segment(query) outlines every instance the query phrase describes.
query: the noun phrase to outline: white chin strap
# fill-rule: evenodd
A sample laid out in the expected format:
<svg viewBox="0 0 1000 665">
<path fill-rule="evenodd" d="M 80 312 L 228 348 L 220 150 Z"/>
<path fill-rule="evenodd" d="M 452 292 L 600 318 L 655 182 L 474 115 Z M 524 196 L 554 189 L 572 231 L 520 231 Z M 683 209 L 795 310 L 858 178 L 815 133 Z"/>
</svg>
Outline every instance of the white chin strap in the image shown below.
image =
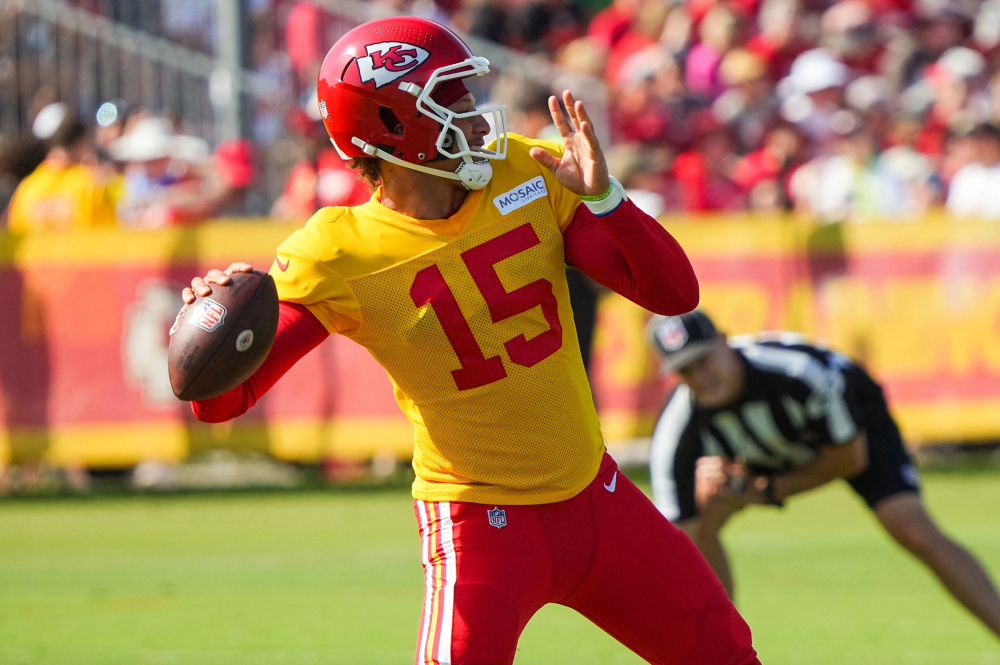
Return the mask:
<svg viewBox="0 0 1000 665">
<path fill-rule="evenodd" d="M 469 190 L 478 190 L 484 188 L 489 182 L 493 173 L 492 165 L 488 160 L 474 161 L 470 155 L 462 155 L 462 161 L 454 172 L 450 172 L 405 161 L 356 137 L 352 137 L 352 143 L 357 146 L 367 155 L 380 158 L 391 163 L 407 168 L 436 176 L 459 181 Z"/>
</svg>

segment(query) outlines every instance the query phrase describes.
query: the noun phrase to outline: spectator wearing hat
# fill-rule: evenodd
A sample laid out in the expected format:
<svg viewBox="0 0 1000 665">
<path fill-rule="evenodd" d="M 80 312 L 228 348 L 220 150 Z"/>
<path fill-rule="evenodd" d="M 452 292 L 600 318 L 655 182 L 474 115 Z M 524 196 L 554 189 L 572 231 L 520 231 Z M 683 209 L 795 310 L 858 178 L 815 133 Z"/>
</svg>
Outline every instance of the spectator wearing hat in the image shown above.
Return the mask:
<svg viewBox="0 0 1000 665">
<path fill-rule="evenodd" d="M 789 76 L 778 85 L 778 92 L 783 96 L 782 113 L 786 119 L 794 123 L 813 141 L 823 145 L 835 136 L 835 118 L 844 107 L 844 93 L 849 77 L 848 70 L 836 54 L 828 49 L 818 48 L 803 52 L 793 63 Z"/>
<path fill-rule="evenodd" d="M 52 114 L 41 123 L 36 120 L 35 130 L 46 136 L 48 149 L 45 159 L 31 174 L 22 180 L 13 194 L 8 211 L 8 229 L 15 233 L 29 233 L 53 231 L 68 231 L 103 226 L 112 226 L 116 223 L 115 206 L 119 193 L 116 183 L 100 180 L 92 168 L 94 157 L 87 135 L 87 127 L 63 107 L 58 113 Z M 57 125 L 50 135 L 46 129 L 46 123 Z"/>
<path fill-rule="evenodd" d="M 173 125 L 168 119 L 157 116 L 146 116 L 136 120 L 131 126 L 126 122 L 126 133 L 109 144 L 108 152 L 115 161 L 124 164 L 124 195 L 118 205 L 118 215 L 125 225 L 134 228 L 156 228 L 191 222 L 205 218 L 206 202 L 213 194 L 206 182 L 202 169 L 210 155 L 208 143 L 198 137 L 176 134 Z"/>
</svg>

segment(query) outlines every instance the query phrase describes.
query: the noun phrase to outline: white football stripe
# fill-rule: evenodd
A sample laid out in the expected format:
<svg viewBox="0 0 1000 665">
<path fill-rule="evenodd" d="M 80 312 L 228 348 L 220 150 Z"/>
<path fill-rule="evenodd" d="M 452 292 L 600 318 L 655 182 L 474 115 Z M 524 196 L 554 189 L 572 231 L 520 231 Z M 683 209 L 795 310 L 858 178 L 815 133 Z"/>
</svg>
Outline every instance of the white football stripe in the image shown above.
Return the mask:
<svg viewBox="0 0 1000 665">
<path fill-rule="evenodd" d="M 422 539 L 422 560 L 425 572 L 425 592 L 421 631 L 417 654 L 417 663 L 424 663 L 424 656 L 431 627 L 430 609 L 433 596 L 433 574 L 430 562 L 430 547 L 429 526 L 425 501 L 417 500 L 417 505 L 420 518 L 420 528 Z"/>
<path fill-rule="evenodd" d="M 450 502 L 443 502 L 439 504 L 441 513 L 441 527 L 440 531 L 442 547 L 445 563 L 445 582 L 443 602 L 441 609 L 442 617 L 442 624 L 438 647 L 438 658 L 440 665 L 451 665 L 451 648 L 454 608 L 454 590 L 457 579 L 457 566 L 453 530 L 453 524 L 450 514 Z"/>
</svg>

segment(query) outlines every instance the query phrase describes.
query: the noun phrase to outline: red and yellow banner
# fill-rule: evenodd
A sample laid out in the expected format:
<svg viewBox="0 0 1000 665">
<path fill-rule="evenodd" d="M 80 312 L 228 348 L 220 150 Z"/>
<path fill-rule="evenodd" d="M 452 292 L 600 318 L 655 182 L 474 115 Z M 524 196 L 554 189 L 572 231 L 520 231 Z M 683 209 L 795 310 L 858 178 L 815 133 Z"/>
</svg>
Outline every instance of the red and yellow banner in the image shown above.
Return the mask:
<svg viewBox="0 0 1000 665">
<path fill-rule="evenodd" d="M 243 447 L 269 452 L 281 458 L 307 461 L 329 456 L 364 459 L 384 450 L 405 459 L 411 452 L 411 428 L 399 412 L 383 370 L 360 347 L 345 338 L 333 337 L 300 362 L 255 408 L 232 424 L 202 425 L 171 394 L 166 372 L 167 330 L 181 304 L 179 292 L 192 276 L 239 259 L 269 269 L 275 248 L 293 228 L 268 222 L 220 221 L 198 227 L 142 232 L 99 230 L 79 234 L 0 237 L 0 399 L 3 403 L 0 460 L 45 456 L 56 462 L 77 461 L 96 466 L 128 465 L 147 458 L 174 460 L 211 447 Z M 787 220 L 740 219 L 664 222 L 690 253 L 702 284 L 702 307 L 730 334 L 776 329 L 801 331 L 861 360 L 883 384 L 908 438 L 914 443 L 1000 439 L 1000 224 L 951 222 L 943 219 L 909 223 L 814 227 Z M 596 342 L 593 381 L 606 435 L 611 442 L 648 436 L 667 387 L 642 336 L 647 313 L 613 294 L 602 301 Z"/>
<path fill-rule="evenodd" d="M 702 308 L 712 316 L 721 330 L 736 334 L 778 329 L 802 332 L 861 361 L 884 386 L 910 444 L 1000 439 L 1000 224 L 961 222 L 940 218 L 914 223 L 879 223 L 813 226 L 790 220 L 759 220 L 740 218 L 683 222 L 663 221 L 689 253 L 701 282 Z M 655 393 L 658 381 L 652 368 L 641 372 L 636 359 L 645 345 L 635 338 L 643 315 L 615 302 L 604 310 L 598 356 L 610 364 L 599 367 L 598 392 L 608 409 L 602 416 L 612 437 L 648 435 L 650 422 L 642 412 L 649 402 L 640 396 Z M 638 395 L 628 386 L 645 385 Z"/>
</svg>

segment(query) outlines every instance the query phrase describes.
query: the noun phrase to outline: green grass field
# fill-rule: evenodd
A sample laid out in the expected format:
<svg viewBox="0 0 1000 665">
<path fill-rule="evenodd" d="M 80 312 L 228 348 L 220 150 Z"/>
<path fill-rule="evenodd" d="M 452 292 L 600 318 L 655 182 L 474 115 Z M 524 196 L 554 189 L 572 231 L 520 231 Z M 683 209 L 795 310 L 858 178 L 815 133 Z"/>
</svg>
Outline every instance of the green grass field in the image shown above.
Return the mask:
<svg viewBox="0 0 1000 665">
<path fill-rule="evenodd" d="M 19 500 L 0 503 L 0 664 L 67 664 L 290 665 L 340 663 L 411 663 L 423 589 L 419 545 L 410 500 L 404 490 L 158 496 L 61 500 Z M 950 600 L 927 573 L 885 538 L 859 501 L 839 484 L 800 498 L 783 511 L 756 508 L 739 518 L 727 532 L 738 586 L 738 604 L 755 633 L 755 643 L 765 664 L 979 665 L 1000 664 L 1000 644 Z M 928 475 L 924 490 L 933 514 L 1000 577 L 1000 475 L 978 473 Z M 634 664 L 641 661 L 570 610 L 549 605 L 531 622 L 522 639 L 517 664 Z"/>
</svg>

